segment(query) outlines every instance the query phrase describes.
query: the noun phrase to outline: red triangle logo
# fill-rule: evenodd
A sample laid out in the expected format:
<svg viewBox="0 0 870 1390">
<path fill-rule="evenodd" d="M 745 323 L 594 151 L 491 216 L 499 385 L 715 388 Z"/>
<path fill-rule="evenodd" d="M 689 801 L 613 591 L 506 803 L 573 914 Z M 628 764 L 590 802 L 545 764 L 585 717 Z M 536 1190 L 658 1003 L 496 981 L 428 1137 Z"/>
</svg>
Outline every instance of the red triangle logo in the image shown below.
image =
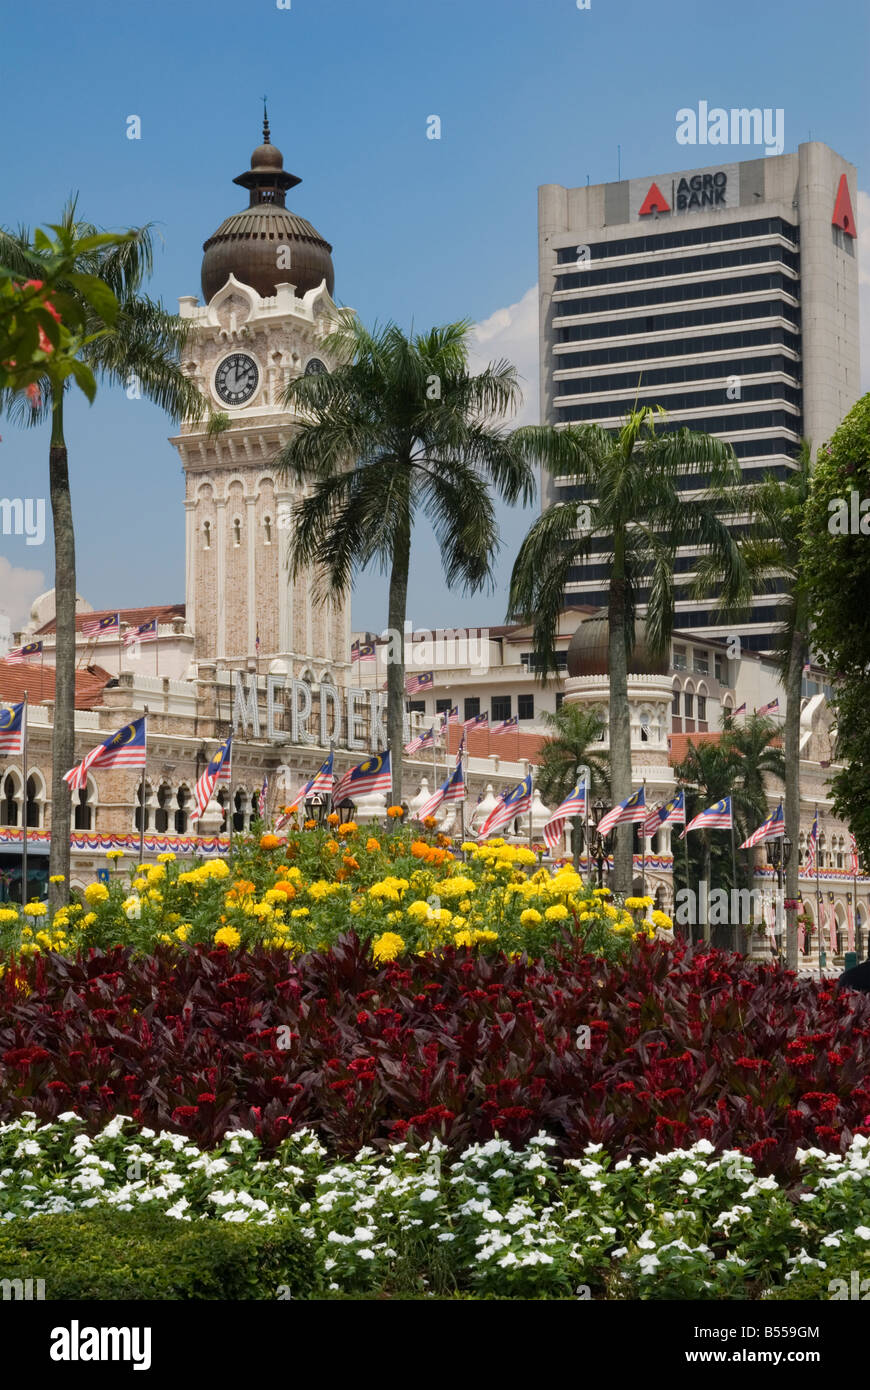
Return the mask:
<svg viewBox="0 0 870 1390">
<path fill-rule="evenodd" d="M 846 175 L 842 174 L 840 180 L 832 218 L 832 225 L 840 227 L 847 235 L 853 238 L 857 236 L 855 220 L 848 188 Z"/>
<path fill-rule="evenodd" d="M 645 216 L 655 212 L 669 212 L 671 209 L 655 182 L 653 182 L 639 211 L 639 216 Z"/>
</svg>

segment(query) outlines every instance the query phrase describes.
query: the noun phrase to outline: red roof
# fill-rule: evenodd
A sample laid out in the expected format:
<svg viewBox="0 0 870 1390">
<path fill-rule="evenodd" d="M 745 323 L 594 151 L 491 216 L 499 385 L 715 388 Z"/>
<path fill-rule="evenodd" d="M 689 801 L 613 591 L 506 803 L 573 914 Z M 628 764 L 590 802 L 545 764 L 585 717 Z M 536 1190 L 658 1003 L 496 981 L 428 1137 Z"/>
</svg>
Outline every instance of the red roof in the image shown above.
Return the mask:
<svg viewBox="0 0 870 1390">
<path fill-rule="evenodd" d="M 15 703 L 20 702 L 27 690 L 29 702 L 34 704 L 55 700 L 55 666 L 41 664 L 35 660 L 19 664 L 1 660 L 0 665 L 0 699 Z M 95 665 L 75 670 L 75 709 L 91 709 L 103 703 L 102 695 L 107 683 L 116 678 L 100 667 Z"/>
<path fill-rule="evenodd" d="M 466 749 L 470 757 L 483 758 L 496 755 L 506 762 L 518 762 L 525 758 L 534 763 L 539 762 L 541 745 L 546 741 L 546 735 L 514 730 L 501 734 L 492 735 L 487 729 L 467 730 Z M 459 746 L 460 730 L 455 726 L 450 726 L 448 746 L 450 754 L 455 754 Z"/>
<path fill-rule="evenodd" d="M 669 751 L 669 762 L 672 766 L 684 761 L 688 753 L 688 743 L 693 743 L 697 746 L 706 743 L 718 743 L 722 737 L 722 731 L 708 731 L 710 732 L 675 733 L 668 735 Z"/>
<path fill-rule="evenodd" d="M 138 608 L 98 610 L 76 614 L 76 630 L 80 632 L 83 624 L 98 620 L 103 617 L 119 612 L 122 625 L 138 626 L 155 618 L 162 622 L 168 622 L 177 617 L 185 617 L 185 603 L 146 606 Z M 55 632 L 56 619 L 53 618 L 37 630 L 37 636 Z"/>
</svg>

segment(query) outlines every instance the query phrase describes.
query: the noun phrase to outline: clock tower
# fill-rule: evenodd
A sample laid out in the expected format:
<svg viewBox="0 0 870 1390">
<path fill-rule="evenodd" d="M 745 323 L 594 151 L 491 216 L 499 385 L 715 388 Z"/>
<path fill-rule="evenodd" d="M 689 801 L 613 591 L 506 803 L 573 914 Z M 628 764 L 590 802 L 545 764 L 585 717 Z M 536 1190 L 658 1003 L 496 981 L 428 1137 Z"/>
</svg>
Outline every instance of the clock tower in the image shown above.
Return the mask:
<svg viewBox="0 0 870 1390">
<path fill-rule="evenodd" d="M 203 305 L 192 296 L 180 299 L 180 315 L 192 323 L 183 367 L 224 418 L 224 428 L 210 433 L 206 422 L 185 422 L 172 442 L 179 451 L 185 475 L 187 620 L 195 635 L 195 658 L 243 668 L 256 659 L 258 671 L 335 678 L 350 665 L 350 598 L 318 606 L 312 602 L 310 575 L 290 581 L 287 565 L 291 512 L 299 491 L 278 475 L 272 461 L 298 424 L 296 414 L 281 403 L 287 383 L 299 374 L 330 370 L 330 362 L 322 344 L 335 311 L 331 247 L 308 222 L 285 208 L 286 192 L 301 180 L 284 170 L 282 153 L 270 142 L 268 119 L 264 119 L 263 143 L 252 154 L 251 167 L 233 181 L 249 191 L 249 207 L 228 217 L 205 243 L 202 270 Z"/>
</svg>

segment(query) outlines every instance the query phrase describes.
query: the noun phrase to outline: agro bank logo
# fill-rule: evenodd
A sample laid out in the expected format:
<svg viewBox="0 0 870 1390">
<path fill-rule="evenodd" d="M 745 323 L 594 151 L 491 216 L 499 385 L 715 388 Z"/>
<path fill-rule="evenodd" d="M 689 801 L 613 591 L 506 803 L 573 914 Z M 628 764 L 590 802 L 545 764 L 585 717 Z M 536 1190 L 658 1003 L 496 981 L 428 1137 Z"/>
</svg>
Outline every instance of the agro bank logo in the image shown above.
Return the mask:
<svg viewBox="0 0 870 1390">
<path fill-rule="evenodd" d="M 699 101 L 697 112 L 691 108 L 682 108 L 676 112 L 676 142 L 682 145 L 763 145 L 765 155 L 782 154 L 784 149 L 784 108 L 775 108 L 709 108 L 707 101 Z"/>
</svg>

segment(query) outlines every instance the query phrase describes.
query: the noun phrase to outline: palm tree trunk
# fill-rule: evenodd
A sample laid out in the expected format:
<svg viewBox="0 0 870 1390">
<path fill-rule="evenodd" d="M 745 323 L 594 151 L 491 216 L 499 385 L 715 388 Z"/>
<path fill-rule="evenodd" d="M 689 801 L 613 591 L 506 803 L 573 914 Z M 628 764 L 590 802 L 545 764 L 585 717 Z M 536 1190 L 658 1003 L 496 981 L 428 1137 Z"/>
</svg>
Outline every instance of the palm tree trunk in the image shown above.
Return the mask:
<svg viewBox="0 0 870 1390">
<path fill-rule="evenodd" d="M 710 905 L 712 862 L 711 844 L 708 831 L 703 831 L 704 841 L 703 859 L 704 869 L 703 878 L 705 883 L 706 899 L 704 911 L 703 934 L 703 940 L 708 944 L 711 940 Z"/>
<path fill-rule="evenodd" d="M 800 711 L 802 674 L 805 655 L 804 636 L 796 622 L 791 637 L 786 683 L 786 711 L 784 735 L 785 774 L 784 818 L 786 835 L 791 841 L 791 857 L 785 869 L 785 897 L 793 902 L 797 901 L 799 886 L 798 846 L 800 827 Z M 797 909 L 789 908 L 786 914 L 786 968 L 796 970 L 798 966 L 798 946 Z"/>
<path fill-rule="evenodd" d="M 410 516 L 407 512 L 397 536 L 393 551 L 388 600 L 388 625 L 392 633 L 399 634 L 399 660 L 391 662 L 388 668 L 387 679 L 388 694 L 387 731 L 391 758 L 393 797 L 395 804 L 401 803 L 403 787 L 403 718 L 405 698 L 404 626 L 406 615 L 411 533 Z"/>
<path fill-rule="evenodd" d="M 55 555 L 56 656 L 54 713 L 53 717 L 50 876 L 63 875 L 63 882 L 49 884 L 49 901 L 52 912 L 68 901 L 70 870 L 70 838 L 71 804 L 70 789 L 62 776 L 74 765 L 75 643 L 75 614 L 76 598 L 75 547 L 67 455 L 63 427 L 63 395 L 61 387 L 53 404 L 49 462 L 50 497 L 53 522 Z"/>
<path fill-rule="evenodd" d="M 631 794 L 631 765 L 630 720 L 627 686 L 625 587 L 622 540 L 617 536 L 609 592 L 608 615 L 609 729 L 611 792 L 614 806 Z M 633 825 L 626 823 L 615 827 L 613 845 L 614 872 L 612 885 L 615 891 L 626 894 L 631 892 L 633 860 Z"/>
</svg>

